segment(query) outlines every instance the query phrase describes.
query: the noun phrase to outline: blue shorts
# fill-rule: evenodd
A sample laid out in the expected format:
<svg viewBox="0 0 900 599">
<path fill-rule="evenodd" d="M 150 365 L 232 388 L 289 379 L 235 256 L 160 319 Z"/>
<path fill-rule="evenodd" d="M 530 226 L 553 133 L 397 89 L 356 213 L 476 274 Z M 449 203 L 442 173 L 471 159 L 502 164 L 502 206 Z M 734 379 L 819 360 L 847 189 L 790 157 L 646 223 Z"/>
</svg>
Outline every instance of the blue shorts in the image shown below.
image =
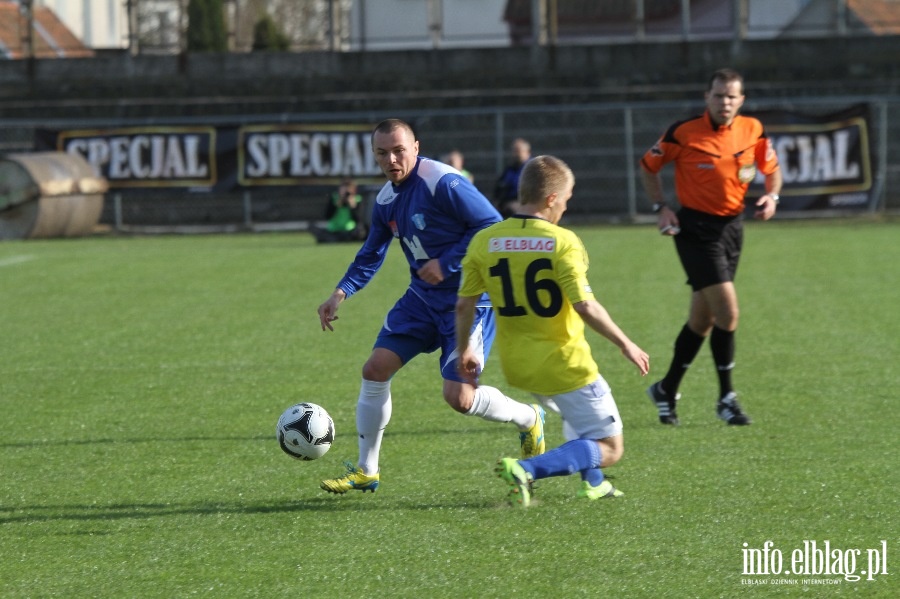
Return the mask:
<svg viewBox="0 0 900 599">
<path fill-rule="evenodd" d="M 411 290 L 407 290 L 406 294 L 400 298 L 386 316 L 383 326 L 375 342 L 374 347 L 387 349 L 397 354 L 404 365 L 417 355 L 441 349 L 440 370 L 442 379 L 463 382 L 457 372 L 457 360 L 455 332 L 455 311 L 437 311 L 431 308 Z M 479 355 L 480 363 L 484 366 L 495 336 L 495 320 L 491 307 L 480 307 L 476 309 L 470 344 Z"/>
</svg>

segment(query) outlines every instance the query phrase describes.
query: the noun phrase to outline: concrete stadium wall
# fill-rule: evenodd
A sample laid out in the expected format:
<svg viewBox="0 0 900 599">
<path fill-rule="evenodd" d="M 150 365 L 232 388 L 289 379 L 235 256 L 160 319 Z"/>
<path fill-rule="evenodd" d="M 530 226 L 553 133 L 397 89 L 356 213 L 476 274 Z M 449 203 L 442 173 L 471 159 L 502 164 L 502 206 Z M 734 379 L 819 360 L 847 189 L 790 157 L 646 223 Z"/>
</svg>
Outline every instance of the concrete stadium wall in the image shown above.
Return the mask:
<svg viewBox="0 0 900 599">
<path fill-rule="evenodd" d="M 347 53 L 320 53 L 187 54 L 178 56 L 131 56 L 126 53 L 103 54 L 91 59 L 0 61 L 0 114 L 4 117 L 117 117 L 234 114 L 253 112 L 359 110 L 530 104 L 552 101 L 656 100 L 694 97 L 713 69 L 729 65 L 745 73 L 749 91 L 769 95 L 812 95 L 850 93 L 900 93 L 900 36 L 727 42 L 637 43 L 608 45 Z"/>
<path fill-rule="evenodd" d="M 644 102 L 640 110 L 654 112 L 650 104 L 659 101 L 698 102 L 711 71 L 722 66 L 733 66 L 745 74 L 749 103 L 755 98 L 826 100 L 842 96 L 875 95 L 892 99 L 888 106 L 900 106 L 900 36 L 859 38 L 795 39 L 740 42 L 640 43 L 608 45 L 349 53 L 315 53 L 194 54 L 177 56 L 131 56 L 125 53 L 101 54 L 95 58 L 30 61 L 0 61 L 0 117 L 8 125 L 0 134 L 0 145 L 26 152 L 33 142 L 34 129 L 55 119 L 66 127 L 86 126 L 95 121 L 172 123 L 174 119 L 210 118 L 232 123 L 247 115 L 281 115 L 290 120 L 307 115 L 341 113 L 343 119 L 373 121 L 387 115 L 414 116 L 430 144 L 425 154 L 434 156 L 452 147 L 466 148 L 467 167 L 477 170 L 476 183 L 488 194 L 506 146 L 483 132 L 496 132 L 495 115 L 473 117 L 474 109 L 525 110 L 519 117 L 505 116 L 505 131 L 543 139 L 542 151 L 564 152 L 585 128 L 584 115 L 547 113 L 548 106 Z M 146 224 L 209 223 L 224 221 L 242 223 L 247 217 L 241 196 L 168 192 L 129 195 L 119 211 L 124 223 Z M 319 218 L 322 190 L 268 190 L 254 195 L 252 220 L 264 222 Z M 900 165 L 896 160 L 896 110 L 891 107 L 885 154 L 888 160 L 885 201 L 889 210 L 900 207 Z M 640 120 L 653 137 L 672 117 L 669 113 Z M 615 125 L 590 127 L 590 135 L 623 138 L 616 118 Z M 598 180 L 620 181 L 624 168 L 605 163 Z M 119 220 L 109 193 L 101 221 L 109 223 Z M 563 128 L 562 136 L 555 147 L 546 132 Z M 623 214 L 628 208 L 605 207 L 606 212 Z M 591 147 L 603 147 L 603 140 L 593 139 Z M 539 118 L 529 113 L 531 107 L 541 112 Z M 580 175 L 582 182 L 591 183 L 590 176 Z"/>
</svg>

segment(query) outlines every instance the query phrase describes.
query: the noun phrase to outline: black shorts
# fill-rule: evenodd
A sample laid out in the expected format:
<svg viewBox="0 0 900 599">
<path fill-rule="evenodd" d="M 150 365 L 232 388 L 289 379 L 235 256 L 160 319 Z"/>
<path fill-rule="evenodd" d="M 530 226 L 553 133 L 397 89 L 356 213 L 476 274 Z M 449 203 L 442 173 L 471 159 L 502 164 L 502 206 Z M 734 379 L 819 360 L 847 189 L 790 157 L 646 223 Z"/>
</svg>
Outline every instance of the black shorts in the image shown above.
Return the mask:
<svg viewBox="0 0 900 599">
<path fill-rule="evenodd" d="M 675 245 L 680 259 L 688 278 L 687 283 L 696 291 L 715 284 L 734 281 L 743 243 L 743 222 L 742 215 L 725 217 L 717 216 L 686 208 L 681 208 L 678 213 L 680 232 L 674 236 Z"/>
</svg>

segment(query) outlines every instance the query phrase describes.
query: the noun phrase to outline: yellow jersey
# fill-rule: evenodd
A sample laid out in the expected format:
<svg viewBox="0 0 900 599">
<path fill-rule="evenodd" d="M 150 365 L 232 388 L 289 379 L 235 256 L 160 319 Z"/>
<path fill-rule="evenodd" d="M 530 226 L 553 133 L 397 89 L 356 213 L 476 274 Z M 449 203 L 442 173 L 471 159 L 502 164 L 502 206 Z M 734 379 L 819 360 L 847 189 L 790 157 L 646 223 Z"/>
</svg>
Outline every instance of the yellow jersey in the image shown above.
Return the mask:
<svg viewBox="0 0 900 599">
<path fill-rule="evenodd" d="M 462 281 L 458 294 L 465 297 L 477 296 L 486 291 L 490 295 L 497 322 L 495 345 L 499 350 L 502 369 L 509 383 L 526 391 L 549 396 L 573 391 L 596 380 L 599 373 L 584 333 L 585 323 L 573 307 L 574 303 L 594 299 L 587 277 L 588 257 L 582 242 L 575 233 L 536 217 L 514 216 L 480 231 L 472 238 L 462 263 Z"/>
</svg>

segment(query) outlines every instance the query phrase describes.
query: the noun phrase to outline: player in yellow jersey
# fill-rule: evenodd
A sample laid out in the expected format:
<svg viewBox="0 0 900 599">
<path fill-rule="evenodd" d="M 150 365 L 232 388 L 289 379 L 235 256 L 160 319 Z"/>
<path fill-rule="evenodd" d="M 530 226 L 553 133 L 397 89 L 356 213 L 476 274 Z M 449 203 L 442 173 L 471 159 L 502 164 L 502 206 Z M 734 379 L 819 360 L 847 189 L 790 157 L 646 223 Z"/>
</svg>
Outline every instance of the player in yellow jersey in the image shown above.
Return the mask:
<svg viewBox="0 0 900 599">
<path fill-rule="evenodd" d="M 470 330 L 479 296 L 485 291 L 489 294 L 497 317 L 496 347 L 500 354 L 502 369 L 509 383 L 535 395 L 547 407 L 561 414 L 566 443 L 542 455 L 527 459 L 504 458 L 498 463 L 497 472 L 511 487 L 510 498 L 525 506 L 529 505 L 532 480 L 580 472 L 583 483 L 578 495 L 591 499 L 623 495 L 605 478 L 601 468 L 615 464 L 623 454 L 622 421 L 608 384 L 600 375 L 584 333 L 585 324 L 619 347 L 624 357 L 636 365 L 643 376 L 649 371 L 649 356 L 623 333 L 595 297 L 587 280 L 588 256 L 576 233 L 558 226 L 574 188 L 574 174 L 563 161 L 552 156 L 537 156 L 526 164 L 519 183 L 520 212 L 475 234 L 462 261 L 463 276 L 456 307 L 458 367 L 463 378 L 475 385 L 482 367 L 475 351 L 468 343 Z"/>
</svg>

